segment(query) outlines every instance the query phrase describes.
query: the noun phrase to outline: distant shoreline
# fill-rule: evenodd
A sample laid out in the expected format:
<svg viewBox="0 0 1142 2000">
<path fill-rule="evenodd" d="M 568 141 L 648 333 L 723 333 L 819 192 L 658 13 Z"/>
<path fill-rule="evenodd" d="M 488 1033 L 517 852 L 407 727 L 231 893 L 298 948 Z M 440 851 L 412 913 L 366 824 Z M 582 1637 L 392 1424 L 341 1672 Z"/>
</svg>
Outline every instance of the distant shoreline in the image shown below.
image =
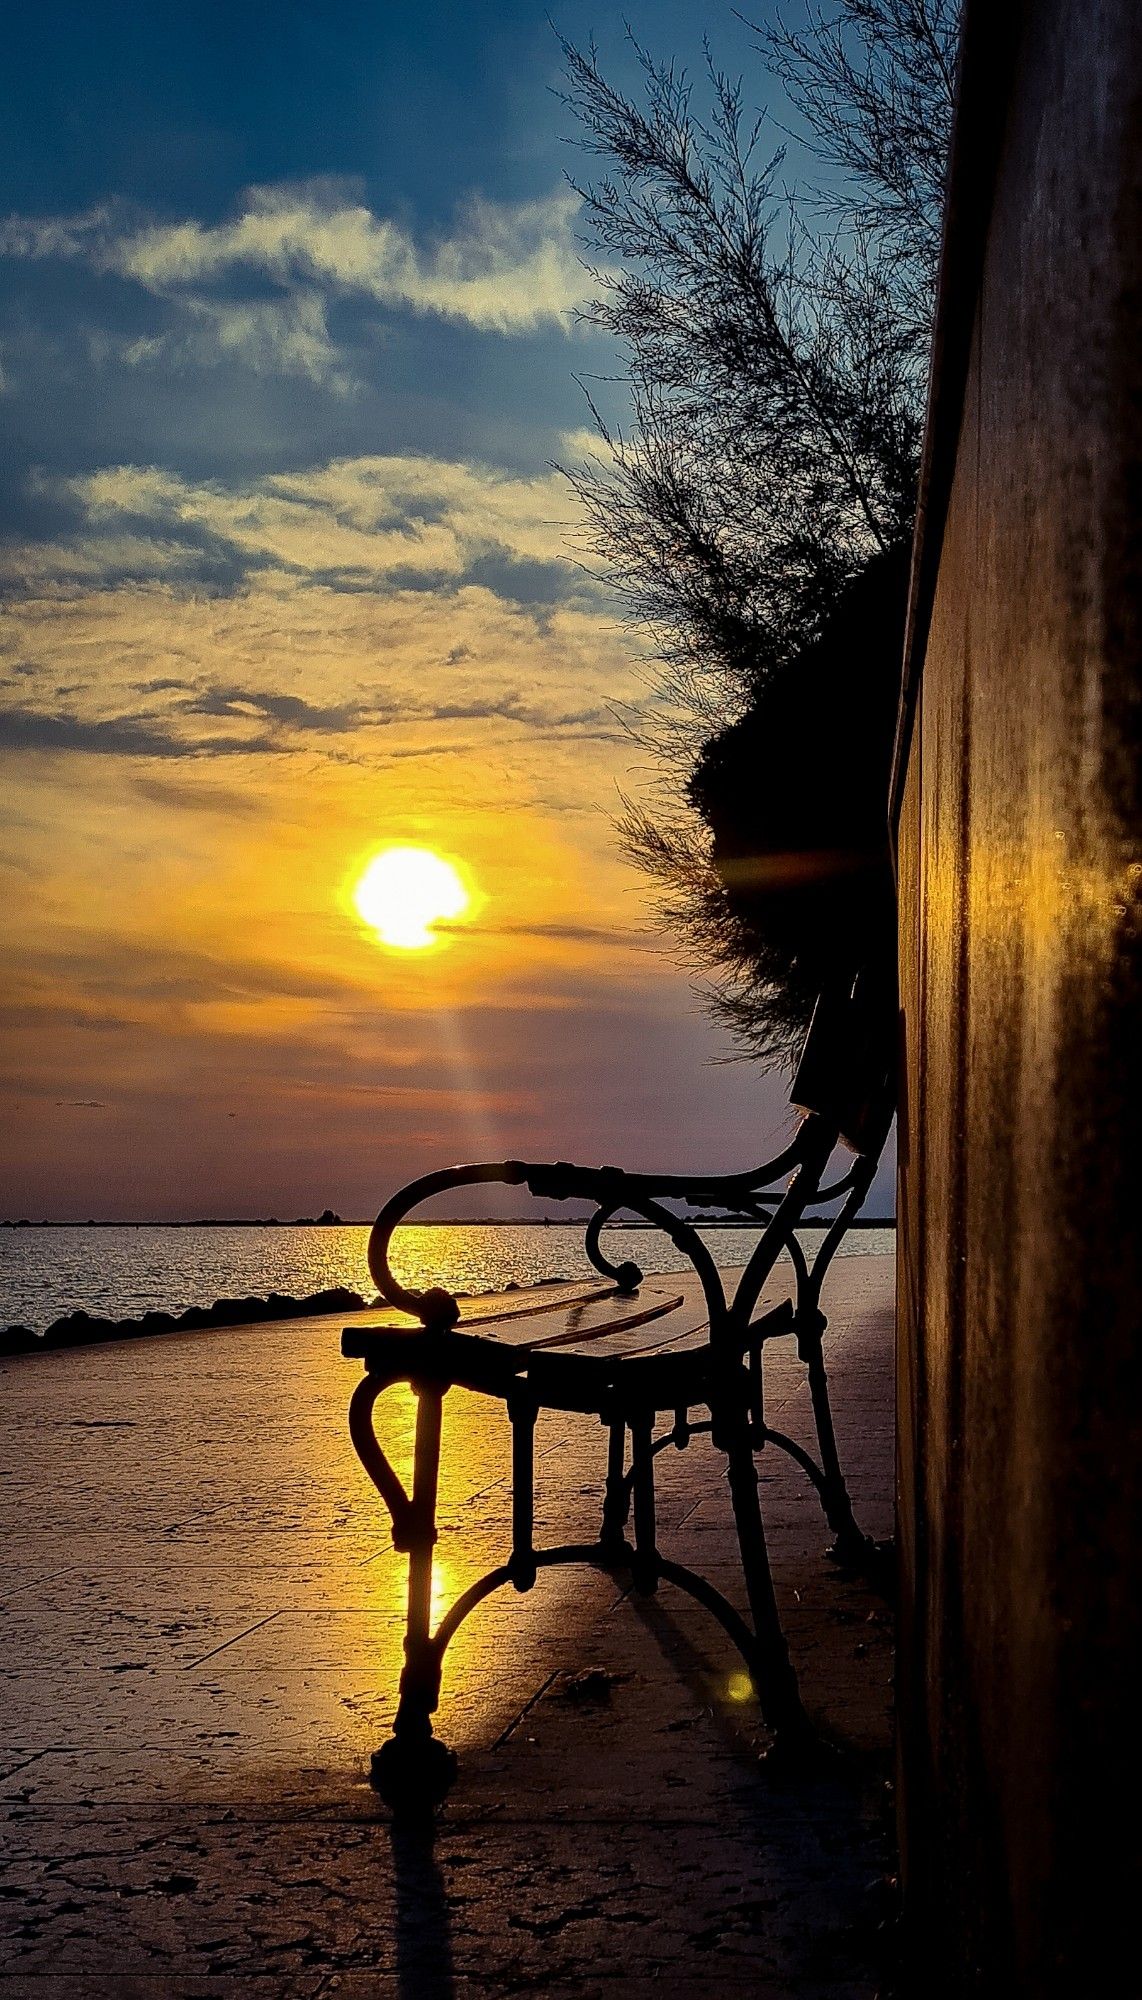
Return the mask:
<svg viewBox="0 0 1142 2000">
<path fill-rule="evenodd" d="M 206 1218 L 165 1221 L 152 1219 L 118 1221 L 51 1219 L 0 1219 L 0 1230 L 45 1229 L 172 1229 L 215 1228 L 371 1228 L 374 1218 L 325 1221 L 312 1218 L 285 1220 L 277 1218 Z M 533 1215 L 516 1217 L 460 1218 L 439 1217 L 427 1222 L 399 1225 L 417 1227 L 528 1227 L 585 1225 L 590 1217 Z M 755 1219 L 697 1215 L 682 1218 L 704 1228 L 733 1229 L 755 1229 L 760 1226 Z M 860 1216 L 848 1224 L 849 1229 L 896 1228 L 896 1217 Z M 640 1219 L 610 1221 L 608 1229 L 646 1229 L 655 1226 Z M 797 1226 L 806 1229 L 830 1227 L 830 1219 L 809 1219 Z"/>
</svg>

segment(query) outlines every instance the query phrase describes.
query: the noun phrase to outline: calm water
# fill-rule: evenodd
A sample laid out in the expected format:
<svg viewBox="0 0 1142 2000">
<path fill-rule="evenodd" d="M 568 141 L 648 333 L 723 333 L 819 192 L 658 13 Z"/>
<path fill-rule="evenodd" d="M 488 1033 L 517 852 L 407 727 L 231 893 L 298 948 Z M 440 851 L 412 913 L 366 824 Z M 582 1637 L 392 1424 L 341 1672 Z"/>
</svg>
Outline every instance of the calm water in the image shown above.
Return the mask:
<svg viewBox="0 0 1142 2000">
<path fill-rule="evenodd" d="M 337 1284 L 374 1296 L 366 1261 L 367 1227 L 155 1226 L 0 1230 L 0 1327 L 19 1323 L 40 1331 L 59 1315 L 79 1308 L 112 1318 L 136 1317 L 148 1308 L 174 1311 L 222 1298 L 277 1292 L 300 1297 Z M 435 1283 L 460 1292 L 496 1291 L 513 1281 L 524 1285 L 545 1278 L 593 1275 L 582 1249 L 582 1224 L 499 1226 L 451 1224 L 405 1227 L 397 1233 L 394 1262 L 398 1277 L 418 1288 Z M 610 1241 L 650 1273 L 684 1268 L 685 1261 L 659 1233 L 641 1228 L 617 1232 Z M 719 1262 L 732 1266 L 744 1262 L 757 1235 L 753 1230 L 704 1231 Z M 894 1251 L 894 1229 L 853 1231 L 843 1247 L 846 1255 Z"/>
</svg>

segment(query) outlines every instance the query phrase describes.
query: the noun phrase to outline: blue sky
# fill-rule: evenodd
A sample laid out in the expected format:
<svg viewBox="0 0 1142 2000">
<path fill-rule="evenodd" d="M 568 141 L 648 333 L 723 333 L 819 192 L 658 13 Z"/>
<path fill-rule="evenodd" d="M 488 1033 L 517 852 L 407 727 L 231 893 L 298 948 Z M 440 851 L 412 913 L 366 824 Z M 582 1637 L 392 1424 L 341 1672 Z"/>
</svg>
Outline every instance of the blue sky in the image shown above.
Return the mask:
<svg viewBox="0 0 1142 2000">
<path fill-rule="evenodd" d="M 90 1213 L 96 1177 L 109 1214 L 367 1209 L 387 1182 L 467 1149 L 559 1151 L 673 1164 L 696 1149 L 706 1166 L 739 1164 L 780 1134 L 785 1114 L 778 1081 L 707 1066 L 723 1050 L 614 842 L 613 812 L 641 774 L 615 705 L 644 699 L 640 643 L 577 565 L 575 510 L 549 461 L 574 454 L 586 416 L 579 376 L 621 415 L 615 355 L 575 317 L 589 293 L 568 173 L 586 166 L 558 97 L 560 49 L 541 6 L 38 6 L 10 17 L 0 92 L 1 749 L 8 781 L 2 884 L 14 963 L 7 1107 L 18 1138 L 0 1195 L 7 1213 Z M 481 921 L 428 969 L 395 964 L 346 922 L 344 882 L 371 847 L 412 837 L 459 857 L 481 885 Z M 638 4 L 625 17 L 650 50 L 700 65 L 702 40 L 764 91 L 754 38 L 728 8 Z M 554 18 L 578 46 L 595 34 L 607 73 L 633 86 L 638 68 L 618 15 L 575 2 Z"/>
<path fill-rule="evenodd" d="M 324 208 L 362 206 L 424 251 L 463 232 L 466 206 L 480 197 L 505 213 L 554 203 L 583 159 L 570 144 L 574 124 L 557 98 L 561 60 L 554 31 L 541 6 L 429 5 L 422 7 L 51 7 L 18 10 L 9 29 L 0 140 L 5 209 L 24 217 L 79 218 L 106 204 L 109 232 L 191 220 L 216 229 L 242 211 L 244 190 L 306 187 Z M 15 461 L 76 470 L 128 454 L 215 476 L 274 465 L 285 450 L 294 464 L 352 450 L 475 452 L 515 468 L 537 470 L 562 431 L 585 420 L 573 372 L 606 372 L 613 358 L 595 341 L 548 317 L 516 339 L 491 338 L 459 316 L 393 313 L 350 291 L 306 292 L 306 305 L 319 304 L 345 366 L 317 380 L 300 366 L 279 375 L 234 351 L 229 369 L 166 352 L 163 366 L 114 366 L 114 357 L 170 332 L 180 306 L 80 256 L 26 260 L 6 270 L 2 341 L 11 393 L 3 411 Z M 751 36 L 729 9 L 671 5 L 629 9 L 630 28 L 657 53 L 676 52 L 701 64 L 701 27 L 715 35 L 719 60 L 746 66 L 763 83 Z M 557 15 L 559 29 L 581 46 L 594 32 L 613 76 L 633 81 L 637 68 L 618 15 L 576 4 Z M 217 276 L 210 295 L 270 305 L 280 296 L 281 274 L 235 267 Z M 557 232 L 571 244 L 570 218 Z"/>
</svg>

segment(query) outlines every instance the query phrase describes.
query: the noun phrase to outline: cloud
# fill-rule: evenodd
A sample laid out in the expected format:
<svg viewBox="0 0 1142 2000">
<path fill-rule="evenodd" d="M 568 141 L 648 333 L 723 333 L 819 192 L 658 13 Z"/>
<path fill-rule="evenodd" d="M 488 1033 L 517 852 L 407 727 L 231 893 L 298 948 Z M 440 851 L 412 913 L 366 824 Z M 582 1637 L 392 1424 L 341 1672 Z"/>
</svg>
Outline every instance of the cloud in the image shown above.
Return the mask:
<svg viewBox="0 0 1142 2000">
<path fill-rule="evenodd" d="M 604 437 L 594 426 L 579 426 L 562 432 L 559 441 L 559 448 L 562 456 L 574 465 L 592 461 L 605 465 L 613 463 L 615 456 L 615 444 L 609 437 Z"/>
<path fill-rule="evenodd" d="M 274 692 L 259 692 L 230 687 L 214 687 L 187 702 L 187 711 L 207 716 L 253 718 L 308 732 L 341 734 L 363 720 L 364 711 L 360 705 L 349 703 L 321 706 L 298 696 Z"/>
<path fill-rule="evenodd" d="M 59 708 L 49 711 L 0 703 L 0 751 L 73 752 L 114 757 L 180 760 L 266 753 L 288 750 L 308 733 L 346 735 L 361 715 L 351 707 L 321 709 L 300 699 L 269 694 L 244 698 L 235 691 L 209 690 L 197 698 L 182 701 L 169 719 L 141 720 L 127 713 L 94 718 Z M 185 720 L 199 715 L 224 719 L 237 725 L 232 734 L 201 735 Z"/>
<path fill-rule="evenodd" d="M 352 980 L 322 967 L 245 957 L 237 941 L 227 953 L 190 947 L 174 939 L 141 939 L 127 931 L 70 941 L 65 950 L 40 949 L 23 996 L 24 1003 L 54 1007 L 58 994 L 69 988 L 78 1003 L 99 1003 L 117 994 L 126 1005 L 115 1026 L 130 1027 L 138 1003 L 212 1005 L 222 1000 L 295 1000 L 314 1004 L 334 1016 L 337 1009 L 361 1007 L 362 995 Z"/>
<path fill-rule="evenodd" d="M 168 730 L 151 727 L 125 715 L 91 720 L 67 712 L 48 713 L 15 705 L 0 708 L 0 748 L 11 750 L 76 751 L 104 754 L 155 757 L 185 756 L 188 746 Z"/>
<path fill-rule="evenodd" d="M 68 480 L 35 479 L 35 495 L 78 511 L 85 528 L 70 541 L 16 545 L 0 551 L 0 574 L 25 590 L 54 575 L 57 580 L 148 578 L 204 584 L 209 589 L 239 589 L 255 570 L 279 571 L 343 589 L 422 589 L 480 583 L 507 600 L 548 605 L 572 598 L 597 598 L 597 589 L 569 559 L 582 524 L 578 504 L 567 482 L 555 472 L 524 478 L 487 465 L 410 454 L 359 456 L 300 471 L 268 475 L 243 486 L 193 481 L 156 466 L 119 465 Z"/>
<path fill-rule="evenodd" d="M 584 944 L 606 948 L 614 945 L 615 935 L 613 927 L 566 923 L 509 923 L 481 924 L 476 927 L 483 936 L 525 939 L 541 939 Z M 442 932 L 459 928 L 442 923 L 437 926 Z"/>
<path fill-rule="evenodd" d="M 195 364 L 208 367 L 236 359 L 256 374 L 302 376 L 348 395 L 354 382 L 342 365 L 328 328 L 325 301 L 315 292 L 302 291 L 277 300 L 234 302 L 188 297 L 179 302 L 191 322 L 179 330 L 130 340 L 120 347 L 121 356 L 130 366 Z"/>
<path fill-rule="evenodd" d="M 133 790 L 140 798 L 164 810 L 171 809 L 176 813 L 214 816 L 225 822 L 241 821 L 257 816 L 263 807 L 260 798 L 248 790 L 199 779 L 181 780 L 164 775 L 150 775 L 144 771 L 133 774 Z"/>
<path fill-rule="evenodd" d="M 186 596 L 159 585 L 33 596 L 11 605 L 0 623 L 0 744 L 13 753 L 71 753 L 112 758 L 222 760 L 291 752 L 383 769 L 394 764 L 486 756 L 498 746 L 513 763 L 528 740 L 540 762 L 528 783 L 540 781 L 557 745 L 609 744 L 618 748 L 627 741 L 611 705 L 635 694 L 635 672 L 623 634 L 596 612 L 567 606 L 544 616 L 467 585 L 451 594 L 406 590 L 385 597 L 259 575 L 242 594 L 222 599 Z"/>
<path fill-rule="evenodd" d="M 90 253 L 93 244 L 111 229 L 111 211 L 106 207 L 97 207 L 70 218 L 41 218 L 12 215 L 0 223 L 0 255 L 35 260 L 84 257 Z"/>
<path fill-rule="evenodd" d="M 579 198 L 566 188 L 524 203 L 499 203 L 474 194 L 461 207 L 450 230 L 419 240 L 405 224 L 374 213 L 338 181 L 250 188 L 232 218 L 223 221 L 139 222 L 118 205 L 104 205 L 70 217 L 12 217 L 0 222 L 0 256 L 35 261 L 72 260 L 123 280 L 182 312 L 183 325 L 117 343 L 117 351 L 130 366 L 177 360 L 211 363 L 235 358 L 256 372 L 301 376 L 346 391 L 351 385 L 328 326 L 328 306 L 335 300 L 366 302 L 384 311 L 439 318 L 488 334 L 522 335 L 553 325 L 568 330 L 587 289 L 573 234 Z"/>
<path fill-rule="evenodd" d="M 560 554 L 577 526 L 575 497 L 556 474 L 524 477 L 493 467 L 410 454 L 349 458 L 232 485 L 190 480 L 164 468 L 126 465 L 38 485 L 57 522 L 71 510 L 73 538 L 0 548 L 0 574 L 7 573 L 6 614 L 0 622 L 0 744 L 14 752 L 197 761 L 305 751 L 310 758 L 386 766 L 423 756 L 464 757 L 489 743 L 618 743 L 623 736 L 613 706 L 637 692 L 637 651 L 595 589 Z"/>
<path fill-rule="evenodd" d="M 464 206 L 452 233 L 422 245 L 401 225 L 346 200 L 336 185 L 316 183 L 303 186 L 253 188 L 235 219 L 211 226 L 195 222 L 154 226 L 104 242 L 106 263 L 153 292 L 168 295 L 239 270 L 264 274 L 285 285 L 300 281 L 501 333 L 532 331 L 546 323 L 565 323 L 584 296 L 584 273 L 576 253 L 573 226 L 580 199 L 567 189 L 524 203 L 501 204 L 473 195 Z"/>
</svg>

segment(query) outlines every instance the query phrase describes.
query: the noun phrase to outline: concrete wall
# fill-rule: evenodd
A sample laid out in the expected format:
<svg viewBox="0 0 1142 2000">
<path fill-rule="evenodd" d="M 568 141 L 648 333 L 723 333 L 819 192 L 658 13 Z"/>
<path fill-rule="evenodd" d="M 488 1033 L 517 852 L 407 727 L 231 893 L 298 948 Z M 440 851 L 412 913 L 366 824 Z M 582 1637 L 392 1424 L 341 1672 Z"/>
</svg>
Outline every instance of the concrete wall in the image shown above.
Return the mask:
<svg viewBox="0 0 1142 2000">
<path fill-rule="evenodd" d="M 1142 14 L 1136 0 L 1043 0 L 1019 10 L 984 0 L 969 9 L 929 437 L 928 480 L 914 587 L 899 800 L 904 1091 L 900 1183 L 901 1818 L 907 1923 L 917 1993 L 1093 1993 L 1113 1947 L 1127 1954 L 1107 1993 L 1141 1992 L 1138 1739 L 1142 1730 L 1142 1282 L 1139 1195 L 1128 1174 L 1142 1174 L 1141 750 L 1142 735 Z"/>
</svg>

